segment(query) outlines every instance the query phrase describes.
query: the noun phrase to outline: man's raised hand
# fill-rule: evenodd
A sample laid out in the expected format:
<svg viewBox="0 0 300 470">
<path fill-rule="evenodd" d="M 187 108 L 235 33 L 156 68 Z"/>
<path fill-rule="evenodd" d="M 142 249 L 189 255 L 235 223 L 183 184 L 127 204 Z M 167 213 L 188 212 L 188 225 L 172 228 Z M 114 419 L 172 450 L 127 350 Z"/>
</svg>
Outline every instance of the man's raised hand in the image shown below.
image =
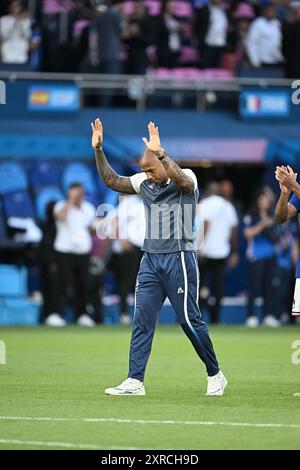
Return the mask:
<svg viewBox="0 0 300 470">
<path fill-rule="evenodd" d="M 93 150 L 98 150 L 102 147 L 103 139 L 103 127 L 101 122 L 99 118 L 97 118 L 94 123 L 91 123 L 92 133 L 92 147 L 95 149 Z"/>
<path fill-rule="evenodd" d="M 276 167 L 275 176 L 276 180 L 279 182 L 280 188 L 283 193 L 287 193 L 294 190 L 295 186 L 296 183 L 297 185 L 297 175 L 290 166 L 284 167 L 285 166 L 277 167 L 279 166 Z"/>
<path fill-rule="evenodd" d="M 163 150 L 162 149 L 160 142 L 160 138 L 158 129 L 153 122 L 149 122 L 148 126 L 149 136 L 149 142 L 144 136 L 143 140 L 148 150 L 154 153 L 159 153 Z"/>
</svg>

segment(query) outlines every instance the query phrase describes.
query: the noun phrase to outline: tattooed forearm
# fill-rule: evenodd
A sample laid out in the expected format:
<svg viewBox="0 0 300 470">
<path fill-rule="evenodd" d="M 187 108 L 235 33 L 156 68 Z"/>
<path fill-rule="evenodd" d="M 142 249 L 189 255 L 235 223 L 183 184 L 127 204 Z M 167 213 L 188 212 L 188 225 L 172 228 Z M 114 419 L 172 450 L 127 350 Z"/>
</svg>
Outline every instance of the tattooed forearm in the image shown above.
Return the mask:
<svg viewBox="0 0 300 470">
<path fill-rule="evenodd" d="M 166 155 L 161 161 L 169 177 L 178 187 L 184 191 L 189 192 L 193 191 L 194 189 L 194 183 L 192 179 L 184 172 L 182 170 L 176 162 Z"/>
<path fill-rule="evenodd" d="M 133 188 L 129 177 L 119 176 L 111 167 L 108 162 L 102 149 L 95 149 L 95 156 L 97 169 L 100 176 L 103 180 L 106 186 L 116 191 L 129 194 L 136 194 Z"/>
</svg>

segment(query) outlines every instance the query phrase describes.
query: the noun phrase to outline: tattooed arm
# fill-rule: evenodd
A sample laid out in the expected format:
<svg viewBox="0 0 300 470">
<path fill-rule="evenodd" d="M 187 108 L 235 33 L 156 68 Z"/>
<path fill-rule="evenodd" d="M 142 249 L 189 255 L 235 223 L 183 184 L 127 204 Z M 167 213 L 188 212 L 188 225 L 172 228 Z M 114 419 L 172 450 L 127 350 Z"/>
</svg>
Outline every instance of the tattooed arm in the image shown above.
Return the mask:
<svg viewBox="0 0 300 470">
<path fill-rule="evenodd" d="M 157 155 L 165 169 L 169 177 L 176 185 L 178 187 L 183 191 L 190 192 L 194 190 L 194 181 L 184 172 L 182 170 L 176 162 L 169 157 L 167 155 L 165 151 L 163 151 Z"/>
<path fill-rule="evenodd" d="M 102 148 L 103 136 L 103 129 L 101 121 L 98 119 L 96 119 L 95 123 L 91 123 L 93 133 L 92 138 L 92 145 L 94 149 L 97 169 L 100 176 L 103 180 L 105 185 L 110 188 L 116 191 L 128 194 L 135 194 L 135 190 L 133 188 L 129 177 L 124 177 L 117 174 L 111 167 L 108 163 Z"/>
<path fill-rule="evenodd" d="M 149 141 L 145 138 L 142 139 L 149 150 L 154 153 L 161 162 L 165 169 L 170 179 L 183 191 L 190 192 L 195 189 L 193 180 L 180 168 L 178 164 L 169 157 L 167 155 L 165 151 L 160 144 L 160 139 L 158 129 L 153 122 L 150 122 L 148 126 L 149 134 Z"/>
<path fill-rule="evenodd" d="M 129 177 L 119 176 L 111 167 L 108 163 L 102 148 L 96 149 L 95 150 L 95 156 L 97 169 L 99 174 L 103 180 L 106 186 L 114 190 L 122 193 L 131 194 L 136 194 L 133 188 Z"/>
</svg>

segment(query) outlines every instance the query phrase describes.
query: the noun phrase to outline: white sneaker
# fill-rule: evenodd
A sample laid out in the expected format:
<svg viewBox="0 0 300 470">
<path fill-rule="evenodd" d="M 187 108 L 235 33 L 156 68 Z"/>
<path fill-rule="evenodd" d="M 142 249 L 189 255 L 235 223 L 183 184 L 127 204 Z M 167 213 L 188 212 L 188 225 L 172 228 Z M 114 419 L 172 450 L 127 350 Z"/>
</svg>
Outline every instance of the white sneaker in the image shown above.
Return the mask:
<svg viewBox="0 0 300 470">
<path fill-rule="evenodd" d="M 105 394 L 112 395 L 146 395 L 144 386 L 142 382 L 136 379 L 130 378 L 128 378 L 119 385 L 113 388 L 109 388 L 105 389 Z"/>
<path fill-rule="evenodd" d="M 226 387 L 228 383 L 227 379 L 221 371 L 219 371 L 215 376 L 209 377 L 208 378 L 207 391 L 205 395 L 210 396 L 222 396 Z"/>
<path fill-rule="evenodd" d="M 77 321 L 77 324 L 84 327 L 94 327 L 96 323 L 95 322 L 91 317 L 86 314 L 84 314 L 80 316 Z"/>
<path fill-rule="evenodd" d="M 277 327 L 281 326 L 281 325 L 280 321 L 275 318 L 275 317 L 271 315 L 267 315 L 264 319 L 263 321 L 263 325 L 266 326 L 273 327 Z"/>
<path fill-rule="evenodd" d="M 47 326 L 56 327 L 63 327 L 66 325 L 66 321 L 58 314 L 56 313 L 52 313 L 46 318 L 45 323 Z"/>
<path fill-rule="evenodd" d="M 255 316 L 251 316 L 247 318 L 246 323 L 245 322 L 246 327 L 253 328 L 255 328 L 259 326 L 259 322 L 257 317 Z"/>
</svg>

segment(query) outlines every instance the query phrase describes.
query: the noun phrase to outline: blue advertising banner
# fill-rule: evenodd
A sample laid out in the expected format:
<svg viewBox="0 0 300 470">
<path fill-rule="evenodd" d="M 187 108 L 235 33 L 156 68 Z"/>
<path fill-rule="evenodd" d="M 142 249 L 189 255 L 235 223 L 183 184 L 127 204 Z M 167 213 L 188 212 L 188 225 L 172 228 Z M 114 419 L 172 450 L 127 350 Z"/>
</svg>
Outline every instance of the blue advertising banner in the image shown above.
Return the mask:
<svg viewBox="0 0 300 470">
<path fill-rule="evenodd" d="M 41 84 L 29 87 L 28 90 L 28 109 L 31 111 L 61 111 L 66 112 L 79 110 L 80 104 L 80 96 L 78 87 L 75 85 L 51 85 L 46 86 Z"/>
<path fill-rule="evenodd" d="M 251 90 L 242 91 L 240 95 L 239 105 L 240 115 L 247 118 L 282 118 L 290 116 L 291 98 L 290 91 L 281 91 L 267 90 L 263 91 Z"/>
</svg>

